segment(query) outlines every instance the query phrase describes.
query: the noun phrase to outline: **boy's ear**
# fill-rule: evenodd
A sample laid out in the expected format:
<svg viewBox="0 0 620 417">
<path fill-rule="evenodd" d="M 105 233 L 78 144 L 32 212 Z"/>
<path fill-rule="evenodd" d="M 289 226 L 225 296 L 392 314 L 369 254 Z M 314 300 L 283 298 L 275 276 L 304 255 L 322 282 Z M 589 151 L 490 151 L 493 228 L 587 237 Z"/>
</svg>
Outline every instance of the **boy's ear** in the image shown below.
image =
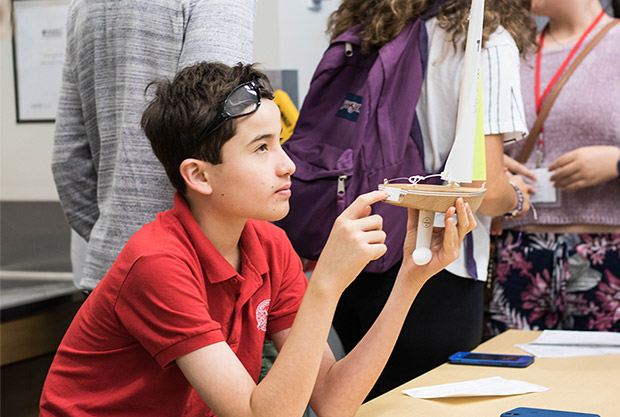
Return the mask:
<svg viewBox="0 0 620 417">
<path fill-rule="evenodd" d="M 211 194 L 212 188 L 208 177 L 207 162 L 192 158 L 188 158 L 183 161 L 180 166 L 180 173 L 184 180 L 188 188 L 205 195 Z"/>
</svg>

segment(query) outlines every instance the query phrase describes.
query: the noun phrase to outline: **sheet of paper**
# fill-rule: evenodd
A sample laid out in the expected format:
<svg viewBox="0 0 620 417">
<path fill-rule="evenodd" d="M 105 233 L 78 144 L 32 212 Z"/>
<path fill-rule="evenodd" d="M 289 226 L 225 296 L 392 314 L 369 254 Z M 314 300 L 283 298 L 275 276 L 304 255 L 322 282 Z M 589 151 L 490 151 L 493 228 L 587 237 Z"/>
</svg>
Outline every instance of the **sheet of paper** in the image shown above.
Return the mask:
<svg viewBox="0 0 620 417">
<path fill-rule="evenodd" d="M 403 390 L 402 392 L 414 398 L 429 399 L 434 398 L 457 397 L 482 396 L 503 396 L 545 391 L 551 388 L 545 387 L 519 380 L 511 380 L 498 377 L 492 377 L 475 380 L 430 386 Z"/>
<path fill-rule="evenodd" d="M 540 358 L 574 357 L 579 356 L 588 356 L 610 354 L 620 354 L 620 348 L 613 347 L 609 348 L 603 347 L 593 347 L 548 345 L 526 344 L 517 344 L 515 346 L 528 353 Z"/>
<path fill-rule="evenodd" d="M 582 331 L 550 330 L 544 330 L 540 336 L 530 344 L 545 345 L 580 346 L 605 347 L 620 347 L 620 333 L 616 332 Z"/>
</svg>

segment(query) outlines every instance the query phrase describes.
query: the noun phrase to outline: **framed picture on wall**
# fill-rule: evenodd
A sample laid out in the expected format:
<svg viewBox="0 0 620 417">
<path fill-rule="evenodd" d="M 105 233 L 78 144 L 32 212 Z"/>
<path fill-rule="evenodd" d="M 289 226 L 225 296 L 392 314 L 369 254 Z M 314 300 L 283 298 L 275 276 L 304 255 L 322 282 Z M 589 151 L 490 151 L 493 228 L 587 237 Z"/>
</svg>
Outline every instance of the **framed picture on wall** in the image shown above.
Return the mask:
<svg viewBox="0 0 620 417">
<path fill-rule="evenodd" d="M 66 21 L 69 4 L 69 0 L 13 0 L 14 22 L 13 55 L 15 82 L 15 89 L 17 122 L 54 122 L 62 77 L 62 71 L 65 52 L 66 30 Z"/>
</svg>

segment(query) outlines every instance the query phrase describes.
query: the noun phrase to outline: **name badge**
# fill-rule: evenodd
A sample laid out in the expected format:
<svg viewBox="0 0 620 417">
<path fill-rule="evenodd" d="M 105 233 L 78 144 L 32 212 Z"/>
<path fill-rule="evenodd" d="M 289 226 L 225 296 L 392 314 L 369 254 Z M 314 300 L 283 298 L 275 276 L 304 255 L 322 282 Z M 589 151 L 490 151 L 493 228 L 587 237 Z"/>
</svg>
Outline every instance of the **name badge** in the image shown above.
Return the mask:
<svg viewBox="0 0 620 417">
<path fill-rule="evenodd" d="M 527 179 L 524 180 L 535 187 L 536 193 L 530 196 L 530 202 L 533 203 L 553 205 L 559 204 L 559 190 L 554 187 L 550 179 L 553 173 L 548 171 L 547 168 L 538 168 L 533 170 L 532 170 L 538 180 L 537 183 Z"/>
</svg>

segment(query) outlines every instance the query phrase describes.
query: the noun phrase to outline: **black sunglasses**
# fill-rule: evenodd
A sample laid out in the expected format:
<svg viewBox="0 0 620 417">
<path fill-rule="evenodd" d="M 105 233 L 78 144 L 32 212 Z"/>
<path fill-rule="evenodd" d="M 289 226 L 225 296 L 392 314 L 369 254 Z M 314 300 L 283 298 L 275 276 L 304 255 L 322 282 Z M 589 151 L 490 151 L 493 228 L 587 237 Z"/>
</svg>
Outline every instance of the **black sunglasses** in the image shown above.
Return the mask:
<svg viewBox="0 0 620 417">
<path fill-rule="evenodd" d="M 228 95 L 224 102 L 223 108 L 207 126 L 200 137 L 203 138 L 217 129 L 225 122 L 231 119 L 245 116 L 256 112 L 260 106 L 262 97 L 261 88 L 265 89 L 258 81 L 254 80 L 239 85 Z M 273 98 L 273 95 L 267 93 L 266 98 Z"/>
</svg>

